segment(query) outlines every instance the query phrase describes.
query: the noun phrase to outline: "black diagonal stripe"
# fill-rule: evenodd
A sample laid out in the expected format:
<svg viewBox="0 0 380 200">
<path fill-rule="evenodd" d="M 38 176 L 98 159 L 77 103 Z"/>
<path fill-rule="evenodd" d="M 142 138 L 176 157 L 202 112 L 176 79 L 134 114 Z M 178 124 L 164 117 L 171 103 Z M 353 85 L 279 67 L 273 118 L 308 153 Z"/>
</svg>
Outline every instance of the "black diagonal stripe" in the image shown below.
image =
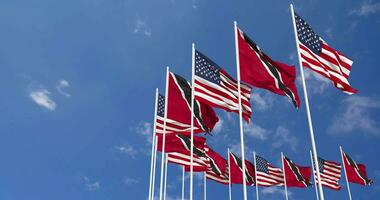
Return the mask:
<svg viewBox="0 0 380 200">
<path fill-rule="evenodd" d="M 294 163 L 293 161 L 286 157 L 285 158 L 285 159 L 290 167 L 292 171 L 296 177 L 298 181 L 303 183 L 306 186 L 311 186 L 312 184 L 303 177 L 298 168 Z"/>
<path fill-rule="evenodd" d="M 216 175 L 221 176 L 222 174 L 222 173 L 220 169 L 216 164 L 215 160 L 210 157 L 208 157 L 210 161 L 211 172 L 212 170 Z"/>
<path fill-rule="evenodd" d="M 364 180 L 365 184 L 365 185 L 369 185 L 372 184 L 373 181 L 371 180 L 361 172 L 361 171 L 354 160 L 349 156 L 345 153 L 344 154 L 350 166 L 354 167 L 355 170 L 359 177 Z"/>
<path fill-rule="evenodd" d="M 235 162 L 237 163 L 240 170 L 240 171 L 244 171 L 241 169 L 243 168 L 242 165 L 242 161 L 239 157 L 232 153 L 231 154 L 234 158 Z M 245 170 L 246 177 L 246 181 L 249 183 L 255 183 L 254 179 L 248 172 L 247 166 Z"/>
<path fill-rule="evenodd" d="M 191 138 L 188 136 L 183 135 L 179 134 L 175 135 L 180 139 L 185 146 L 185 147 L 190 153 L 191 147 Z M 206 157 L 205 152 L 199 148 L 194 145 L 193 148 L 193 154 L 199 157 Z"/>
<path fill-rule="evenodd" d="M 276 79 L 279 84 L 280 89 L 284 91 L 287 96 L 291 99 L 295 107 L 297 107 L 297 103 L 295 97 L 295 96 L 291 90 L 283 83 L 280 77 L 280 74 L 276 67 L 264 57 L 263 53 L 261 50 L 253 40 L 251 40 L 244 32 L 243 34 L 244 40 L 248 43 L 251 48 L 252 49 L 258 54 L 260 59 L 268 68 L 272 74 Z"/>
<path fill-rule="evenodd" d="M 185 96 L 185 99 L 190 109 L 191 107 L 191 93 L 192 89 L 190 84 L 182 77 L 178 75 L 173 73 L 176 80 L 176 81 L 180 87 L 179 89 L 182 91 Z M 198 106 L 197 101 L 194 100 L 194 116 L 197 118 L 201 125 L 203 130 L 207 133 L 211 132 L 210 131 L 209 128 L 205 125 L 202 119 L 199 104 Z"/>
</svg>

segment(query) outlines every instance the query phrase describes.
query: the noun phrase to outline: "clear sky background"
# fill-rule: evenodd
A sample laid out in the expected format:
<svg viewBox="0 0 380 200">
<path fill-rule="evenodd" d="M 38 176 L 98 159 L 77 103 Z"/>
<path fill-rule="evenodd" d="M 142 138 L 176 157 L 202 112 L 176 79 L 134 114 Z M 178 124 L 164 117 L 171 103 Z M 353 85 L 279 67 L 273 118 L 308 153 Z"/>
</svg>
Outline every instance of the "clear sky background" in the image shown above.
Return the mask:
<svg viewBox="0 0 380 200">
<path fill-rule="evenodd" d="M 164 91 L 165 66 L 169 65 L 173 71 L 190 80 L 191 67 L 191 43 L 195 42 L 198 49 L 207 55 L 232 75 L 236 76 L 233 23 L 236 19 L 240 27 L 272 58 L 293 65 L 298 63 L 288 1 L 278 0 L 271 1 L 163 0 L 130 1 L 126 0 L 67 0 L 63 1 L 41 0 L 1 0 L 0 5 L 0 92 L 0 199 L 9 200 L 111 200 L 146 199 L 148 189 L 151 145 L 149 141 L 154 111 L 154 92 L 156 87 Z M 318 151 L 320 157 L 340 162 L 339 144 L 357 161 L 365 163 L 370 177 L 376 182 L 373 186 L 365 187 L 351 184 L 353 199 L 376 200 L 380 194 L 380 163 L 379 159 L 380 119 L 379 67 L 380 1 L 369 0 L 329 1 L 306 0 L 293 2 L 298 13 L 333 47 L 341 51 L 354 60 L 350 79 L 351 85 L 359 90 L 358 94 L 349 96 L 334 88 L 331 83 L 307 70 L 307 81 Z M 254 89 L 252 94 L 253 114 L 251 124 L 245 125 L 246 147 L 247 157 L 252 160 L 254 150 L 275 165 L 280 166 L 280 151 L 301 165 L 310 165 L 310 142 L 302 90 L 299 79 L 297 83 L 302 107 L 296 111 L 286 97 L 278 96 L 260 89 Z M 221 154 L 226 155 L 228 146 L 234 152 L 239 153 L 238 115 L 217 110 L 220 120 L 212 136 L 207 136 L 208 144 Z M 181 172 L 178 166 L 170 164 L 168 176 L 168 199 L 178 199 L 180 195 Z M 228 187 L 208 181 L 208 199 L 228 199 Z M 291 188 L 290 199 L 315 199 L 314 188 L 300 189 Z M 282 199 L 283 189 L 274 187 L 259 190 L 262 199 Z M 346 187 L 339 192 L 325 189 L 326 199 L 348 199 Z M 195 198 L 200 199 L 202 195 L 202 180 L 196 175 Z M 242 199 L 242 187 L 233 185 L 233 199 Z M 249 199 L 254 199 L 254 188 L 249 188 Z"/>
</svg>

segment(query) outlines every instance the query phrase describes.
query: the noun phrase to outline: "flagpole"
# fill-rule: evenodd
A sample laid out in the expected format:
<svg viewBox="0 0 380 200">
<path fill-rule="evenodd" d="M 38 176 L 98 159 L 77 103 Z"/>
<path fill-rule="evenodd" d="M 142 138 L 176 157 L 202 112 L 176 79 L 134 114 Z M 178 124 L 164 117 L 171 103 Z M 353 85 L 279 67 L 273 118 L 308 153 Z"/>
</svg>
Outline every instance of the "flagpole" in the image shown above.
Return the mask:
<svg viewBox="0 0 380 200">
<path fill-rule="evenodd" d="M 232 187 L 231 182 L 231 172 L 230 165 L 231 167 L 230 162 L 230 151 L 228 147 L 228 173 L 229 177 L 228 175 L 229 179 L 229 200 L 232 200 L 232 189 L 231 185 Z"/>
<path fill-rule="evenodd" d="M 207 185 L 206 176 L 206 172 L 204 172 L 204 200 L 208 199 L 207 198 Z"/>
<path fill-rule="evenodd" d="M 195 65 L 195 45 L 196 44 L 192 43 L 192 72 L 191 95 L 191 141 L 190 164 L 190 200 L 193 200 L 193 154 L 194 136 L 194 83 Z"/>
<path fill-rule="evenodd" d="M 312 151 L 310 149 L 310 157 L 312 165 L 313 176 L 315 185 L 314 187 L 315 189 L 317 200 L 319 200 L 318 190 L 316 186 L 317 178 L 316 180 L 315 173 L 315 168 L 312 155 Z"/>
<path fill-rule="evenodd" d="M 163 187 L 164 171 L 165 153 L 165 146 L 166 130 L 167 112 L 168 98 L 168 94 L 169 72 L 169 68 L 167 65 L 166 72 L 166 79 L 165 103 L 164 113 L 163 130 L 163 138 L 162 142 L 161 161 L 161 166 L 160 185 L 160 189 L 159 200 L 162 200 Z"/>
<path fill-rule="evenodd" d="M 245 153 L 244 142 L 243 125 L 242 112 L 241 93 L 240 74 L 240 64 L 238 48 L 238 38 L 237 23 L 238 22 L 234 21 L 235 42 L 236 64 L 237 70 L 237 74 L 238 94 L 239 112 L 239 116 L 240 136 L 241 149 L 242 163 L 242 167 L 243 187 L 243 194 L 244 200 L 247 200 L 246 179 L 246 177 L 245 170 L 246 172 L 245 159 Z"/>
<path fill-rule="evenodd" d="M 304 73 L 300 57 L 300 49 L 299 51 L 297 32 L 296 26 L 294 13 L 294 9 L 292 4 L 290 4 L 293 26 L 294 30 L 294 34 L 296 42 L 297 51 L 298 55 L 299 67 L 301 72 L 301 76 L 304 94 L 306 110 L 308 120 L 308 124 L 309 128 L 311 141 L 312 145 L 312 149 L 314 157 L 313 157 L 315 165 L 319 166 L 317 157 L 318 158 L 316 146 L 313 129 L 312 120 L 309 105 L 308 97 L 305 79 L 304 77 Z M 324 200 L 324 196 L 322 186 L 320 181 L 318 183 L 319 192 L 319 196 L 321 200 Z M 320 173 L 319 168 L 316 168 L 317 176 L 318 180 L 321 180 L 320 177 Z"/>
<path fill-rule="evenodd" d="M 154 116 L 153 129 L 152 138 L 152 142 L 151 159 L 150 173 L 149 188 L 149 195 L 148 199 L 151 199 L 152 189 L 153 170 L 154 155 L 155 141 L 155 135 L 156 129 L 155 131 L 156 125 L 156 119 L 158 95 L 158 88 L 156 88 L 155 99 Z"/>
<path fill-rule="evenodd" d="M 284 184 L 285 194 L 286 200 L 288 200 L 288 195 L 287 188 L 286 177 L 285 170 L 284 159 L 283 152 L 281 152 L 281 157 L 283 170 L 284 180 Z"/>
<path fill-rule="evenodd" d="M 151 200 L 155 199 L 154 198 L 155 188 L 155 182 L 156 170 L 157 154 L 157 144 L 158 136 L 155 136 L 154 145 L 154 159 L 153 172 L 152 183 L 152 187 Z"/>
<path fill-rule="evenodd" d="M 168 156 L 165 152 L 165 171 L 164 186 L 164 195 L 163 199 L 166 200 L 167 194 L 166 196 L 167 182 L 167 176 L 168 160 Z"/>
<path fill-rule="evenodd" d="M 182 200 L 184 200 L 184 194 L 185 186 L 184 188 L 185 180 L 185 166 L 182 166 Z"/>
<path fill-rule="evenodd" d="M 256 191 L 256 200 L 259 200 L 259 193 L 258 189 L 259 191 L 259 186 L 257 182 L 257 170 L 256 157 L 256 153 L 255 151 L 253 152 L 254 156 L 254 161 L 255 177 Z"/>
<path fill-rule="evenodd" d="M 342 147 L 340 146 L 341 157 L 342 159 L 342 163 L 344 170 L 344 171 L 346 182 L 347 187 L 349 196 L 349 200 L 353 200 L 352 199 L 350 188 L 348 179 L 344 160 Z"/>
</svg>

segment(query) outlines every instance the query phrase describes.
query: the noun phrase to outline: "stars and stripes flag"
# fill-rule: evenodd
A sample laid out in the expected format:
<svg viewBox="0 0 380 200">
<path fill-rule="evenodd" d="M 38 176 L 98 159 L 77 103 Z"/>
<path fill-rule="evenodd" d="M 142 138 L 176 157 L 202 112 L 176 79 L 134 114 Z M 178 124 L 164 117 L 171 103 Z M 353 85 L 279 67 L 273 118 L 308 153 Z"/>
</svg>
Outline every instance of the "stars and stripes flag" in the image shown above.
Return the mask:
<svg viewBox="0 0 380 200">
<path fill-rule="evenodd" d="M 259 46 L 244 33 L 241 29 L 237 28 L 238 46 L 238 50 L 240 65 L 240 74 L 241 80 L 247 83 L 256 87 L 266 89 L 276 94 L 289 97 L 295 107 L 298 108 L 300 105 L 300 100 L 298 95 L 297 88 L 295 83 L 296 77 L 296 70 L 294 66 L 290 66 L 273 60 L 262 51 Z"/>
<path fill-rule="evenodd" d="M 352 94 L 357 93 L 357 90 L 351 87 L 348 79 L 353 61 L 340 52 L 336 50 L 331 47 L 316 33 L 314 31 L 309 24 L 298 15 L 294 13 L 297 32 L 297 42 L 299 49 L 301 62 L 304 67 L 307 67 L 329 79 L 333 82 L 334 86 L 348 94 Z"/>
<path fill-rule="evenodd" d="M 328 161 L 318 157 L 319 170 L 321 179 L 321 185 L 330 188 L 334 190 L 339 190 L 342 188 L 341 187 L 338 182 L 340 180 L 341 176 L 341 164 L 332 161 Z M 319 182 L 316 171 L 314 176 L 317 185 Z"/>
<path fill-rule="evenodd" d="M 282 169 L 280 168 L 275 167 L 262 157 L 256 155 L 256 175 L 257 185 L 260 186 L 267 186 L 265 187 L 274 186 L 280 186 L 284 184 L 284 177 Z"/>
<path fill-rule="evenodd" d="M 362 185 L 370 185 L 374 182 L 372 180 L 368 178 L 366 170 L 366 166 L 363 164 L 358 164 L 349 156 L 344 152 L 342 150 L 343 158 L 343 163 L 345 167 L 346 175 L 349 182 L 356 183 Z"/>
<path fill-rule="evenodd" d="M 210 105 L 216 107 L 223 109 L 229 112 L 239 112 L 238 93 L 238 88 L 237 81 L 235 80 L 223 69 L 206 56 L 197 50 L 195 50 L 195 98 L 200 101 Z M 244 119 L 249 122 L 251 115 L 251 106 L 250 102 L 251 88 L 249 85 L 242 83 L 241 85 L 241 89 L 242 111 Z"/>
<path fill-rule="evenodd" d="M 283 157 L 284 167 L 284 171 L 286 182 L 286 186 L 291 187 L 299 187 L 304 188 L 312 185 L 310 182 L 311 172 L 311 168 L 309 167 L 304 167 L 296 164 L 291 160 L 285 156 Z"/>
<path fill-rule="evenodd" d="M 174 133 L 185 134 L 189 135 L 191 131 L 191 87 L 190 83 L 180 76 L 171 72 L 170 71 L 168 81 L 168 94 L 166 128 L 166 133 Z M 194 133 L 199 133 L 204 132 L 208 133 L 212 131 L 213 128 L 218 121 L 219 120 L 213 108 L 206 104 L 198 101 L 194 99 Z M 163 95 L 159 95 L 158 102 L 157 112 L 156 133 L 163 133 L 164 121 L 165 99 Z"/>
</svg>

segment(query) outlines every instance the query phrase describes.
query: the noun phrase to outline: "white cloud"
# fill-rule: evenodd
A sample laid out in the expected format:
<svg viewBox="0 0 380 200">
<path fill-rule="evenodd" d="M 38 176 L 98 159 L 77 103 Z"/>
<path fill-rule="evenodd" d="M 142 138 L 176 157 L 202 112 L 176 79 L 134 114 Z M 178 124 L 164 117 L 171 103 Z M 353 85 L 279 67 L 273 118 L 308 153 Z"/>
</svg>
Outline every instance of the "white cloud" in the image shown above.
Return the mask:
<svg viewBox="0 0 380 200">
<path fill-rule="evenodd" d="M 277 127 L 277 128 L 273 138 L 274 142 L 273 141 L 272 145 L 274 148 L 278 148 L 287 145 L 285 146 L 289 146 L 291 149 L 291 150 L 295 152 L 299 141 L 298 140 L 295 136 L 291 134 L 289 130 L 282 126 Z"/>
<path fill-rule="evenodd" d="M 213 133 L 217 134 L 221 132 L 223 129 L 223 125 L 224 121 L 220 118 L 219 120 L 215 125 L 213 129 Z"/>
<path fill-rule="evenodd" d="M 98 181 L 92 182 L 90 180 L 87 176 L 84 176 L 83 179 L 85 183 L 86 189 L 89 191 L 95 191 L 99 189 L 100 187 L 100 183 Z"/>
<path fill-rule="evenodd" d="M 307 87 L 309 91 L 310 91 L 314 94 L 323 94 L 329 86 L 332 86 L 330 80 L 315 72 L 310 70 L 311 69 L 304 68 L 305 70 L 304 69 L 305 80 L 307 80 L 307 83 L 306 83 L 308 87 Z M 298 78 L 300 84 L 302 84 L 301 79 L 301 77 Z"/>
<path fill-rule="evenodd" d="M 266 187 L 260 190 L 263 195 L 271 195 L 280 194 L 285 195 L 285 192 L 284 187 Z M 292 194 L 288 189 L 288 196 L 291 196 Z"/>
<path fill-rule="evenodd" d="M 252 107 L 257 110 L 266 110 L 272 107 L 273 104 L 275 100 L 273 93 L 266 92 L 262 92 L 254 91 L 251 95 L 251 99 Z"/>
<path fill-rule="evenodd" d="M 141 180 L 130 177 L 124 177 L 123 179 L 123 183 L 126 185 L 133 185 L 139 183 L 140 181 Z"/>
<path fill-rule="evenodd" d="M 39 89 L 31 91 L 29 95 L 32 100 L 38 105 L 43 107 L 51 111 L 53 111 L 55 110 L 57 105 L 50 97 L 50 93 L 48 90 L 44 89 Z"/>
<path fill-rule="evenodd" d="M 332 28 L 331 27 L 326 29 L 325 28 L 324 32 L 330 40 L 333 40 L 334 39 L 332 33 Z"/>
<path fill-rule="evenodd" d="M 152 142 L 152 133 L 153 135 L 152 123 L 146 122 L 140 122 L 136 128 L 135 127 L 135 131 L 145 137 L 146 137 L 146 138 L 148 142 L 148 144 L 151 144 Z"/>
<path fill-rule="evenodd" d="M 133 146 L 126 144 L 125 144 L 121 146 L 116 146 L 115 149 L 116 149 L 121 153 L 125 154 L 132 158 L 135 158 L 135 156 L 137 153 L 137 152 L 134 148 Z"/>
<path fill-rule="evenodd" d="M 334 134 L 347 134 L 354 131 L 354 130 L 375 135 L 380 135 L 380 131 L 379 127 L 380 123 L 379 121 L 375 121 L 370 115 L 371 111 L 375 110 L 380 109 L 380 101 L 372 99 L 368 97 L 358 96 L 351 96 L 342 101 L 341 111 L 333 117 L 332 122 L 328 129 L 328 132 Z"/>
<path fill-rule="evenodd" d="M 134 34 L 142 34 L 148 37 L 150 37 L 152 34 L 150 27 L 148 26 L 146 22 L 140 19 L 138 19 L 137 21 L 136 19 L 132 32 Z"/>
<path fill-rule="evenodd" d="M 270 131 L 267 130 L 261 127 L 260 126 L 253 123 L 249 123 L 251 124 L 244 124 L 244 133 L 251 137 L 262 140 L 266 140 L 270 134 Z"/>
<path fill-rule="evenodd" d="M 380 12 L 380 3 L 374 3 L 371 1 L 364 1 L 358 9 L 354 9 L 350 11 L 349 12 L 350 15 L 364 16 L 368 16 L 372 14 L 374 14 Z"/>
<path fill-rule="evenodd" d="M 57 91 L 62 95 L 66 97 L 71 97 L 71 93 L 70 95 L 69 93 L 64 91 L 64 89 L 70 87 L 70 85 L 68 81 L 63 79 L 62 80 L 61 79 L 56 87 Z"/>
</svg>

